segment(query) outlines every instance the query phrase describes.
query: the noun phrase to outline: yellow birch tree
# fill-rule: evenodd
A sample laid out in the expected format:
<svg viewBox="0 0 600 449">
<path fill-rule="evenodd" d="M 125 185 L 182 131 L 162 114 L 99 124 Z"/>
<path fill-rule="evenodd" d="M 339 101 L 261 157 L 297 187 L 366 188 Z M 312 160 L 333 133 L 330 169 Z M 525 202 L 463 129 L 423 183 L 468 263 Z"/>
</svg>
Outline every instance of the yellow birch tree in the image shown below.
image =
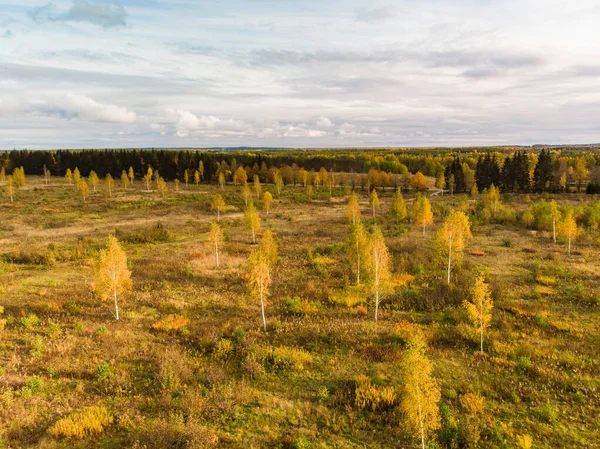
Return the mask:
<svg viewBox="0 0 600 449">
<path fill-rule="evenodd" d="M 422 226 L 422 231 L 424 237 L 426 226 L 433 224 L 433 213 L 431 209 L 431 205 L 429 201 L 426 197 L 422 195 L 418 195 L 415 199 L 412 212 L 413 214 L 413 219 L 416 224 Z"/>
<path fill-rule="evenodd" d="M 470 299 L 463 302 L 463 306 L 471 325 L 479 335 L 480 349 L 481 354 L 483 354 L 484 331 L 488 328 L 491 322 L 492 316 L 491 312 L 493 307 L 490 288 L 484 281 L 483 276 L 478 276 L 475 281 L 472 291 L 472 295 Z"/>
<path fill-rule="evenodd" d="M 211 210 L 215 211 L 217 214 L 217 222 L 220 222 L 220 214 L 225 212 L 226 208 L 226 204 L 223 198 L 220 194 L 217 194 L 214 198 L 211 205 Z"/>
<path fill-rule="evenodd" d="M 468 240 L 472 237 L 470 229 L 469 219 L 463 212 L 457 211 L 453 211 L 446 219 L 443 225 L 437 232 L 435 243 L 436 248 L 443 259 L 447 261 L 447 283 L 450 284 L 451 276 L 451 272 L 453 268 L 460 260 L 465 246 Z"/>
<path fill-rule="evenodd" d="M 265 311 L 265 305 L 267 296 L 269 293 L 269 287 L 271 282 L 269 272 L 269 263 L 265 254 L 259 248 L 250 254 L 247 266 L 247 272 L 250 294 L 255 298 L 260 300 L 262 318 L 264 331 L 267 332 L 267 325 Z"/>
<path fill-rule="evenodd" d="M 349 220 L 353 225 L 360 220 L 360 209 L 356 193 L 353 191 L 349 199 L 348 206 L 347 215 Z"/>
<path fill-rule="evenodd" d="M 247 208 L 245 214 L 245 220 L 247 228 L 252 234 L 253 243 L 256 243 L 256 234 L 260 229 L 260 218 L 256 209 L 252 202 Z"/>
<path fill-rule="evenodd" d="M 220 267 L 219 256 L 220 248 L 223 242 L 223 233 L 221 227 L 215 223 L 211 223 L 210 232 L 209 231 L 208 242 L 210 247 L 215 253 L 216 263 L 216 267 Z"/>
</svg>

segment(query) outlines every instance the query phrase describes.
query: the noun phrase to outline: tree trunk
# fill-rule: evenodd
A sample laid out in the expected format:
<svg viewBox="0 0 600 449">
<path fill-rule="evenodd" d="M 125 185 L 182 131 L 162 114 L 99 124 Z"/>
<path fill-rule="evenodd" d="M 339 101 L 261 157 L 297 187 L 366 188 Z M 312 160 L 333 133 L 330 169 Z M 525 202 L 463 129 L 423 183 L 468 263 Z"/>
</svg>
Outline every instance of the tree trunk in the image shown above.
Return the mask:
<svg viewBox="0 0 600 449">
<path fill-rule="evenodd" d="M 553 240 L 556 245 L 556 219 L 553 215 Z"/>
<path fill-rule="evenodd" d="M 219 267 L 219 256 L 218 245 L 216 242 L 215 246 L 216 256 L 216 266 Z"/>
<path fill-rule="evenodd" d="M 360 285 L 360 254 L 359 243 L 358 240 L 356 244 L 357 248 L 357 285 Z"/>
<path fill-rule="evenodd" d="M 422 409 L 420 391 L 418 387 L 417 388 L 417 393 L 418 407 L 419 415 L 420 431 L 421 435 L 422 449 L 425 449 L 425 443 L 424 426 L 423 422 Z"/>
<path fill-rule="evenodd" d="M 377 287 L 376 292 L 375 310 L 375 320 L 377 323 L 378 319 L 378 314 L 379 296 L 379 291 Z"/>
<path fill-rule="evenodd" d="M 255 236 L 255 232 L 253 228 L 252 233 L 253 243 L 256 243 Z"/>
<path fill-rule="evenodd" d="M 117 299 L 117 295 L 116 288 L 114 290 L 114 300 L 116 315 L 116 320 L 119 320 L 119 311 Z"/>
<path fill-rule="evenodd" d="M 568 254 L 570 258 L 571 256 L 571 237 L 569 234 L 568 245 Z"/>
<path fill-rule="evenodd" d="M 264 329 L 265 333 L 267 330 L 267 326 L 266 321 L 264 304 L 263 295 L 263 289 L 261 285 L 259 288 L 260 293 L 261 309 L 262 316 Z"/>
<path fill-rule="evenodd" d="M 218 223 L 220 222 L 220 211 L 218 207 L 217 207 Z"/>
<path fill-rule="evenodd" d="M 425 229 L 426 225 L 424 223 L 423 225 L 422 234 L 424 238 L 425 235 Z"/>
<path fill-rule="evenodd" d="M 451 264 L 452 244 L 452 234 L 450 234 L 449 245 L 448 265 L 447 268 L 447 282 L 448 286 L 450 284 L 451 268 Z"/>
</svg>

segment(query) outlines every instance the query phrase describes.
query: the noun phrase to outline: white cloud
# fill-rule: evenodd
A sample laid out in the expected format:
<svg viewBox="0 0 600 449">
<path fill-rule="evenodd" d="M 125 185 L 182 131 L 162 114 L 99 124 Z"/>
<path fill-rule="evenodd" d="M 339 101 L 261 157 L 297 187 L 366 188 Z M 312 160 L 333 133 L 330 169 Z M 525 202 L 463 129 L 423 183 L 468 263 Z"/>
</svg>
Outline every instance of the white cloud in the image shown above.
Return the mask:
<svg viewBox="0 0 600 449">
<path fill-rule="evenodd" d="M 117 0 L 74 0 L 72 5 L 68 11 L 62 13 L 58 12 L 56 7 L 53 3 L 49 3 L 43 6 L 37 7 L 30 11 L 29 15 L 34 21 L 39 22 L 49 21 L 52 22 L 86 22 L 106 28 L 123 27 L 127 25 L 127 13 L 122 5 Z"/>
</svg>

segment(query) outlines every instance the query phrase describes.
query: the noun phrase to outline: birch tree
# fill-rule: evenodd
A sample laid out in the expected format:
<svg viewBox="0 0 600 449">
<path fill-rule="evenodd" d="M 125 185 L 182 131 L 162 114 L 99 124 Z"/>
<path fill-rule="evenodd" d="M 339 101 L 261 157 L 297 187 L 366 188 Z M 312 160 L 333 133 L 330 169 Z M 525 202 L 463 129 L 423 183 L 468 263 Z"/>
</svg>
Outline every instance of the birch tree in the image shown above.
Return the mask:
<svg viewBox="0 0 600 449">
<path fill-rule="evenodd" d="M 123 170 L 121 176 L 121 184 L 124 190 L 126 190 L 130 183 L 128 175 L 125 171 L 126 170 Z"/>
<path fill-rule="evenodd" d="M 80 195 L 81 195 L 83 202 L 86 202 L 86 198 L 88 197 L 89 190 L 89 186 L 85 179 L 81 179 L 79 182 L 78 189 Z"/>
<path fill-rule="evenodd" d="M 118 296 L 130 290 L 132 286 L 131 279 L 131 273 L 127 267 L 127 259 L 125 254 L 115 237 L 111 235 L 108 239 L 107 247 L 100 251 L 99 257 L 95 265 L 94 278 L 94 290 L 101 300 L 106 300 L 113 299 L 115 308 L 115 314 L 116 320 L 119 320 L 119 315 Z"/>
<path fill-rule="evenodd" d="M 65 174 L 65 178 L 68 184 L 71 185 L 72 185 L 72 182 L 73 176 L 72 172 L 70 168 L 67 168 Z"/>
<path fill-rule="evenodd" d="M 80 180 L 81 180 L 81 175 L 79 169 L 76 167 L 73 172 L 73 183 L 75 188 L 78 188 Z"/>
<path fill-rule="evenodd" d="M 270 192 L 268 192 L 268 191 L 264 193 L 263 198 L 263 207 L 265 208 L 267 215 L 269 215 L 269 211 L 271 206 L 273 202 L 273 198 Z"/>
<path fill-rule="evenodd" d="M 269 277 L 271 277 L 271 273 L 273 268 L 277 261 L 279 256 L 278 251 L 278 246 L 274 234 L 271 230 L 266 230 L 263 234 L 260 242 L 259 247 L 265 256 L 269 264 Z"/>
<path fill-rule="evenodd" d="M 360 220 L 360 209 L 356 193 L 353 191 L 349 199 L 348 206 L 347 215 L 349 220 L 353 225 Z"/>
<path fill-rule="evenodd" d="M 568 250 L 568 255 L 570 258 L 571 254 L 572 241 L 574 241 L 577 235 L 578 231 L 577 224 L 575 219 L 574 214 L 572 209 L 568 209 L 565 214 L 564 218 L 561 223 L 560 228 L 560 233 L 563 239 L 567 242 Z"/>
<path fill-rule="evenodd" d="M 134 171 L 132 167 L 130 165 L 128 172 L 128 177 L 130 181 L 130 184 L 133 185 L 135 177 Z"/>
<path fill-rule="evenodd" d="M 390 283 L 391 279 L 390 258 L 389 252 L 382 233 L 379 227 L 376 225 L 369 240 L 370 257 L 371 255 L 370 266 L 370 277 L 371 285 L 375 298 L 375 312 L 374 319 L 378 322 L 378 312 L 380 303 L 384 295 L 390 292 L 391 287 Z"/>
<path fill-rule="evenodd" d="M 152 180 L 153 172 L 152 168 L 149 165 L 146 175 L 144 176 L 144 180 L 146 184 L 146 188 L 149 192 L 150 188 L 150 184 Z"/>
<path fill-rule="evenodd" d="M 225 175 L 221 170 L 218 175 L 218 183 L 221 189 L 223 190 L 224 188 L 225 183 L 226 183 Z"/>
<path fill-rule="evenodd" d="M 161 195 L 164 199 L 164 197 L 168 189 L 166 181 L 161 177 L 159 177 L 157 183 L 157 193 Z"/>
<path fill-rule="evenodd" d="M 402 362 L 403 382 L 400 408 L 403 413 L 404 426 L 414 436 L 420 439 L 422 449 L 426 449 L 426 442 L 432 433 L 441 427 L 438 403 L 441 397 L 439 383 L 432 377 L 432 366 L 425 354 L 426 344 L 425 340 L 421 333 L 416 333 L 409 339 L 408 348 L 404 354 Z"/>
<path fill-rule="evenodd" d="M 233 179 L 235 185 L 246 185 L 247 183 L 247 174 L 243 167 L 239 166 L 241 167 L 238 167 L 234 174 Z"/>
<path fill-rule="evenodd" d="M 472 237 L 468 218 L 463 212 L 455 211 L 448 216 L 444 222 L 443 226 L 438 231 L 436 236 L 435 245 L 442 258 L 447 261 L 447 283 L 450 284 L 451 276 L 451 272 L 453 268 L 460 260 L 465 246 L 468 240 Z"/>
<path fill-rule="evenodd" d="M 433 213 L 431 209 L 431 205 L 429 201 L 426 197 L 422 195 L 418 195 L 414 202 L 413 209 L 413 219 L 416 224 L 422 226 L 422 231 L 424 237 L 426 226 L 433 224 Z"/>
<path fill-rule="evenodd" d="M 89 175 L 89 181 L 92 186 L 94 192 L 96 192 L 98 184 L 99 184 L 99 179 L 95 171 L 92 170 Z"/>
<path fill-rule="evenodd" d="M 557 223 L 560 219 L 561 217 L 561 213 L 555 200 L 552 200 L 550 203 L 549 212 L 552 219 L 553 235 L 553 241 L 556 245 L 557 239 Z"/>
<path fill-rule="evenodd" d="M 203 161 L 200 161 L 199 164 L 198 170 L 201 182 L 204 178 L 204 170 L 205 172 Z"/>
<path fill-rule="evenodd" d="M 106 175 L 105 182 L 106 187 L 109 194 L 109 197 L 112 197 L 112 193 L 114 189 L 114 181 L 110 173 Z"/>
<path fill-rule="evenodd" d="M 226 204 L 223 198 L 220 194 L 219 194 L 214 197 L 214 198 L 211 205 L 211 210 L 215 211 L 217 214 L 217 222 L 220 222 L 220 214 L 225 212 L 226 210 Z"/>
<path fill-rule="evenodd" d="M 390 213 L 391 217 L 395 219 L 397 223 L 405 219 L 407 215 L 407 210 L 406 206 L 401 190 L 397 189 L 392 200 L 390 207 Z"/>
<path fill-rule="evenodd" d="M 200 175 L 198 170 L 195 170 L 194 175 L 194 181 L 196 185 L 197 186 L 198 186 L 200 181 Z"/>
<path fill-rule="evenodd" d="M 259 200 L 262 189 L 262 187 L 260 181 L 260 179 L 258 175 L 254 175 L 254 180 L 253 178 L 254 186 L 254 192 L 256 196 L 257 200 L 258 198 Z"/>
<path fill-rule="evenodd" d="M 219 258 L 219 254 L 223 241 L 223 233 L 221 227 L 215 223 L 211 223 L 210 232 L 209 231 L 208 241 L 209 245 L 215 254 L 216 263 L 216 267 L 220 267 Z"/>
<path fill-rule="evenodd" d="M 283 189 L 284 184 L 282 176 L 279 172 L 277 172 L 274 177 L 274 182 L 277 192 L 278 195 L 281 195 L 282 187 Z"/>
<path fill-rule="evenodd" d="M 7 195 L 9 196 L 11 203 L 14 202 L 14 192 L 15 188 L 14 185 L 13 176 L 8 175 L 6 179 L 6 187 Z"/>
<path fill-rule="evenodd" d="M 361 274 L 367 271 L 370 264 L 369 259 L 370 254 L 368 244 L 368 239 L 363 225 L 359 220 L 356 223 L 351 225 L 350 234 L 347 251 L 348 260 L 352 268 L 352 270 L 356 275 L 356 285 L 360 285 L 361 281 Z"/>
<path fill-rule="evenodd" d="M 492 316 L 491 312 L 493 307 L 489 285 L 486 284 L 482 276 L 478 276 L 475 281 L 472 291 L 472 295 L 470 299 L 463 302 L 463 306 L 472 327 L 476 330 L 479 335 L 480 345 L 480 351 L 482 355 L 483 353 L 484 330 L 488 328 L 491 322 Z"/>
<path fill-rule="evenodd" d="M 380 203 L 377 192 L 375 189 L 373 189 L 370 196 L 369 205 L 371 206 L 373 219 L 375 220 L 376 216 L 376 211 L 379 207 Z"/>
<path fill-rule="evenodd" d="M 269 263 L 265 254 L 259 248 L 250 254 L 247 266 L 247 270 L 248 284 L 251 296 L 260 300 L 262 318 L 264 331 L 267 332 L 267 325 L 265 311 L 265 305 L 266 299 L 269 293 L 269 287 L 271 282 L 269 272 Z"/>
<path fill-rule="evenodd" d="M 242 187 L 241 194 L 242 198 L 244 201 L 246 208 L 252 196 L 252 194 L 250 188 L 247 184 L 244 184 Z"/>
<path fill-rule="evenodd" d="M 256 209 L 254 205 L 250 204 L 247 208 L 245 214 L 245 220 L 247 228 L 252 234 L 253 243 L 256 243 L 256 234 L 260 229 L 260 218 Z"/>
</svg>

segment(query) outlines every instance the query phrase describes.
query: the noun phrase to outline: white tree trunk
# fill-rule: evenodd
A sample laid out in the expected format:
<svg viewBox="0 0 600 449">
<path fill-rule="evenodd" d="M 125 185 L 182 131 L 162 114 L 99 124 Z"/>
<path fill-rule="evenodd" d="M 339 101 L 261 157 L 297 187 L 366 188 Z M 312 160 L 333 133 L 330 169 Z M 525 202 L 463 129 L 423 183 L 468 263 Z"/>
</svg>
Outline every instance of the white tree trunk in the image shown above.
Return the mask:
<svg viewBox="0 0 600 449">
<path fill-rule="evenodd" d="M 556 219 L 553 215 L 553 240 L 556 245 Z"/>
<path fill-rule="evenodd" d="M 418 386 L 417 389 L 417 395 L 418 405 L 419 417 L 420 429 L 421 435 L 422 449 L 425 449 L 425 441 L 424 428 L 422 412 L 422 406 L 421 401 L 420 390 Z"/>
<path fill-rule="evenodd" d="M 116 288 L 114 290 L 114 300 L 115 308 L 116 320 L 119 320 L 119 311 L 117 299 L 117 295 Z"/>
<path fill-rule="evenodd" d="M 215 246 L 216 262 L 216 266 L 219 267 L 219 254 L 218 245 L 216 242 Z"/>
<path fill-rule="evenodd" d="M 263 290 L 262 286 L 263 285 L 259 286 L 260 297 L 261 305 L 261 310 L 263 322 L 264 329 L 265 333 L 267 330 L 267 326 L 266 321 L 264 304 L 263 295 Z"/>
<path fill-rule="evenodd" d="M 451 265 L 452 245 L 452 233 L 450 233 L 449 244 L 448 267 L 447 265 L 447 282 L 448 286 L 450 284 L 451 272 Z"/>
<path fill-rule="evenodd" d="M 356 244 L 357 250 L 357 285 L 360 285 L 360 254 L 359 243 L 358 240 Z"/>
</svg>

